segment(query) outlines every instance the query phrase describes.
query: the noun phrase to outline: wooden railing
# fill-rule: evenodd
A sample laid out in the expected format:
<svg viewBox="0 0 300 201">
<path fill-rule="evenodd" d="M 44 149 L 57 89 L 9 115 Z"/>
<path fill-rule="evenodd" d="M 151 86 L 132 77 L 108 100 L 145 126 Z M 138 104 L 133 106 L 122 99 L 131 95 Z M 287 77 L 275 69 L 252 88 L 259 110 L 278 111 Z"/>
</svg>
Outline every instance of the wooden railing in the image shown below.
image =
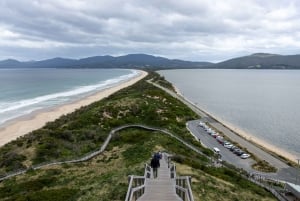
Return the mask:
<svg viewBox="0 0 300 201">
<path fill-rule="evenodd" d="M 175 189 L 176 187 L 176 194 L 184 201 L 194 201 L 194 200 L 191 187 L 191 177 L 189 176 L 184 176 L 180 177 L 176 177 L 176 184 Z"/>
<path fill-rule="evenodd" d="M 172 179 L 176 178 L 176 167 L 174 163 L 171 163 L 170 166 L 170 178 Z"/>
<path fill-rule="evenodd" d="M 110 132 L 106 139 L 99 149 L 93 152 L 89 153 L 84 156 L 77 159 L 61 161 L 57 161 L 49 162 L 44 163 L 24 169 L 12 172 L 2 175 L 0 175 L 0 181 L 2 181 L 21 174 L 25 173 L 29 170 L 35 170 L 50 166 L 57 165 L 75 163 L 83 162 L 87 161 L 100 154 L 104 151 L 115 133 L 121 130 L 129 128 L 138 128 L 147 130 L 152 131 L 157 131 L 168 135 L 176 139 L 184 144 L 184 145 L 198 153 L 205 156 L 202 152 L 192 145 L 188 144 L 184 140 L 180 138 L 168 131 L 163 129 L 153 127 L 137 124 L 133 124 L 129 125 L 124 125 L 116 128 L 110 131 Z"/>
<path fill-rule="evenodd" d="M 130 175 L 129 178 L 129 185 L 125 201 L 136 201 L 139 197 L 143 195 L 145 190 L 145 177 L 143 176 L 138 176 Z"/>
<path fill-rule="evenodd" d="M 147 164 L 145 164 L 144 176 L 139 176 L 131 175 L 128 177 L 129 183 L 129 184 L 126 196 L 125 201 L 135 201 L 144 194 L 145 190 L 145 183 L 146 179 L 151 177 L 151 167 Z"/>
<path fill-rule="evenodd" d="M 146 162 L 145 166 L 144 177 L 147 178 L 151 178 L 151 171 L 152 173 L 151 169 L 152 170 L 151 166 L 149 166 Z"/>
</svg>

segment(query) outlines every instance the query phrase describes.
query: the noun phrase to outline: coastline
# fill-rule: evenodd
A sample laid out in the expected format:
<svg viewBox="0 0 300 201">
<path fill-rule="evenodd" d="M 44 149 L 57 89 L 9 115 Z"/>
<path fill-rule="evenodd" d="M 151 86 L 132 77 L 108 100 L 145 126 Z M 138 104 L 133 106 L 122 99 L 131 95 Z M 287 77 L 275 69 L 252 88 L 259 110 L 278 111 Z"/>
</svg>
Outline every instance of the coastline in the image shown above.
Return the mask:
<svg viewBox="0 0 300 201">
<path fill-rule="evenodd" d="M 38 129 L 44 126 L 48 122 L 53 121 L 58 118 L 69 113 L 73 112 L 83 106 L 86 106 L 92 103 L 100 100 L 107 97 L 112 94 L 122 89 L 132 85 L 147 76 L 147 72 L 139 70 L 139 74 L 131 79 L 124 81 L 116 85 L 97 92 L 81 99 L 76 101 L 67 103 L 50 109 L 43 109 L 21 117 L 15 119 L 7 123 L 4 127 L 0 129 L 0 147 L 7 143 L 34 130 Z"/>
<path fill-rule="evenodd" d="M 243 138 L 251 143 L 260 147 L 265 150 L 275 154 L 280 157 L 282 157 L 289 160 L 293 162 L 298 158 L 297 156 L 292 154 L 285 150 L 280 148 L 257 137 L 250 133 L 245 131 L 240 128 L 238 128 L 230 123 L 204 110 L 197 105 L 190 101 L 187 97 L 183 96 L 179 89 L 174 86 L 174 88 L 177 94 L 187 101 L 196 108 L 200 111 L 213 119 L 214 119 L 225 127 L 226 127 L 237 135 Z"/>
<path fill-rule="evenodd" d="M 252 143 L 261 147 L 266 150 L 274 153 L 277 155 L 287 159 L 294 162 L 297 158 L 297 156 L 290 153 L 289 152 L 274 145 L 265 141 L 265 140 L 259 138 L 250 133 L 243 130 L 242 129 L 235 126 L 230 123 L 215 116 L 201 109 L 203 111 L 220 123 L 238 135 L 251 143 Z"/>
</svg>

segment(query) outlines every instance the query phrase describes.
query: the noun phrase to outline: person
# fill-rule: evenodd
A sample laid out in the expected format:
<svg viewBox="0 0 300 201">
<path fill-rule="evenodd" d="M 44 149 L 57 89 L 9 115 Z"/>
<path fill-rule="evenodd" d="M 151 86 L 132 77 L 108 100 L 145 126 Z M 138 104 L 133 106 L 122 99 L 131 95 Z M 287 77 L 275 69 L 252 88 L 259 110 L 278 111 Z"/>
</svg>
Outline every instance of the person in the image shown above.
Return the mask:
<svg viewBox="0 0 300 201">
<path fill-rule="evenodd" d="M 162 160 L 162 153 L 159 151 L 160 152 L 156 152 L 154 155 L 154 157 L 160 160 L 161 158 Z"/>
<path fill-rule="evenodd" d="M 154 155 L 151 161 L 151 167 L 153 171 L 153 177 L 156 178 L 157 178 L 157 173 L 158 169 L 160 166 L 159 158 L 155 157 L 155 155 Z"/>
</svg>

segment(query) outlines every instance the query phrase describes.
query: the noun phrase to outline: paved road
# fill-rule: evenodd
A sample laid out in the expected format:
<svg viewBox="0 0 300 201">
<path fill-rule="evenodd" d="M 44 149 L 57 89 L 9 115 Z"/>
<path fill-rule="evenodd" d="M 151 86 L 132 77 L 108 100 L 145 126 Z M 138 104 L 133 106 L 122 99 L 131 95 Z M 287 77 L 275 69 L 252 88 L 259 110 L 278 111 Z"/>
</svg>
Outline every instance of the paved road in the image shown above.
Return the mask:
<svg viewBox="0 0 300 201">
<path fill-rule="evenodd" d="M 249 172 L 254 172 L 254 171 L 251 167 L 251 165 L 256 162 L 254 160 L 250 158 L 246 159 L 242 159 L 238 156 L 234 154 L 228 149 L 223 146 L 217 142 L 217 140 L 208 134 L 207 133 L 202 127 L 198 126 L 199 124 L 199 120 L 194 120 L 196 121 L 191 121 L 187 123 L 188 128 L 201 142 L 205 146 L 211 149 L 213 149 L 213 147 L 216 147 L 220 149 L 220 154 L 221 152 L 222 157 L 221 159 L 239 168 L 245 169 Z"/>
</svg>

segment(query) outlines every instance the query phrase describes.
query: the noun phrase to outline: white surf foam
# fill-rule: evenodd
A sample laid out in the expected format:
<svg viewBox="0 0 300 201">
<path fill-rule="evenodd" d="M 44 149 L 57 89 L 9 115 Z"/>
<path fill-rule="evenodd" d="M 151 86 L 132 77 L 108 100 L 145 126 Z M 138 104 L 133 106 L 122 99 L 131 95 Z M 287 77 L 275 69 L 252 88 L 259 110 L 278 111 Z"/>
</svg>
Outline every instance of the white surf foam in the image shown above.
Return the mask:
<svg viewBox="0 0 300 201">
<path fill-rule="evenodd" d="M 123 75 L 118 77 L 99 82 L 93 85 L 79 86 L 76 87 L 67 91 L 64 91 L 57 93 L 50 94 L 32 98 L 33 99 L 26 99 L 18 101 L 10 102 L 0 102 L 0 125 L 7 121 L 17 117 L 19 117 L 25 114 L 28 114 L 38 109 L 45 108 L 53 106 L 64 103 L 68 101 L 72 100 L 77 97 L 81 97 L 85 95 L 111 87 L 134 77 L 140 73 L 136 70 L 132 70 L 130 74 Z"/>
</svg>

